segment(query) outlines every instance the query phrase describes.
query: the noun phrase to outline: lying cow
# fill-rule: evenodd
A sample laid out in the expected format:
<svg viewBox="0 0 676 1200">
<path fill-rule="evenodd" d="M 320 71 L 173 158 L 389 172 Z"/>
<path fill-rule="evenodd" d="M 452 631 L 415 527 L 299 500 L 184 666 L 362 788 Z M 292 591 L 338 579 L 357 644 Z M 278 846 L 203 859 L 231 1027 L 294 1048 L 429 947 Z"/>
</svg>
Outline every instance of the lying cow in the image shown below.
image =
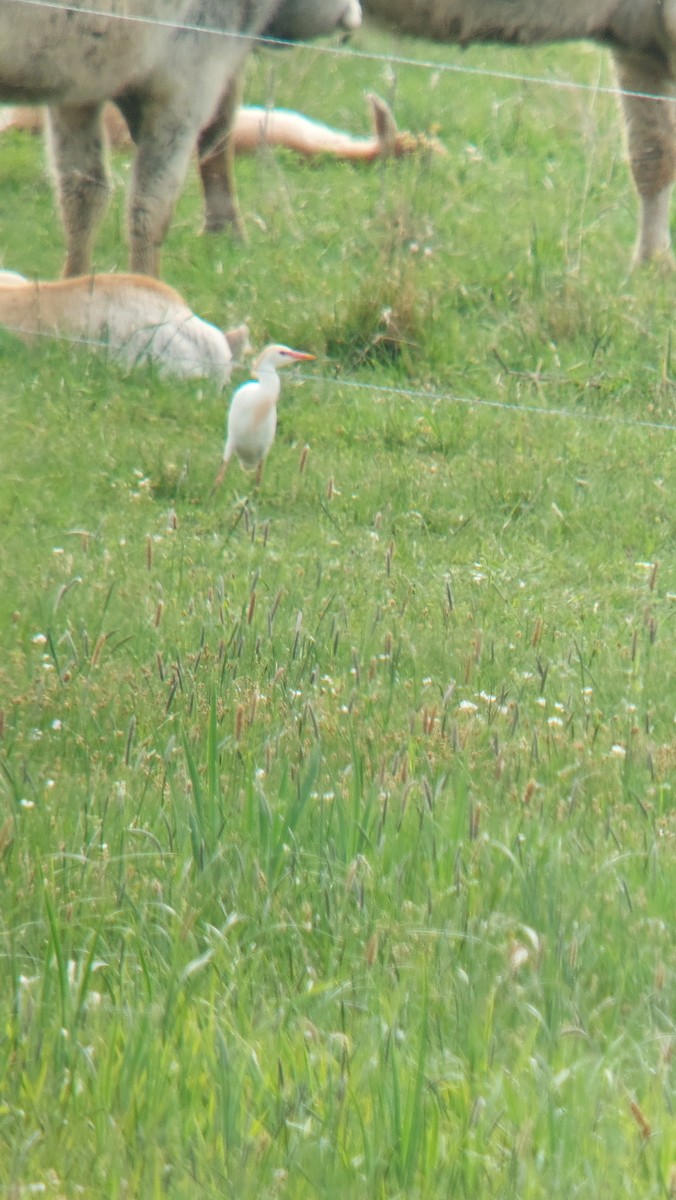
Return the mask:
<svg viewBox="0 0 676 1200">
<path fill-rule="evenodd" d="M 232 167 L 232 154 L 252 153 L 264 147 L 284 147 L 310 159 L 324 155 L 351 161 L 373 161 L 408 155 L 420 151 L 443 155 L 446 151 L 437 138 L 399 130 L 390 107 L 373 92 L 365 95 L 371 113 L 372 136 L 359 136 L 333 128 L 293 110 L 245 106 L 238 109 L 225 146 L 217 145 L 210 155 L 199 162 L 205 201 L 205 231 L 216 233 L 231 225 L 240 235 L 244 232 L 237 205 Z M 0 132 L 15 129 L 37 134 L 43 130 L 44 109 L 24 106 L 7 109 L 0 114 Z M 104 126 L 109 144 L 118 147 L 130 144 L 130 136 L 126 123 L 116 107 L 108 103 L 104 111 Z"/>
<path fill-rule="evenodd" d="M 249 347 L 247 327 L 243 326 L 225 332 L 195 315 L 181 295 L 161 280 L 132 274 L 101 274 L 55 281 L 31 281 L 12 271 L 0 271 L 0 324 L 29 343 L 42 336 L 62 338 L 104 351 L 112 361 L 126 367 L 152 364 L 159 376 L 183 379 L 211 378 L 219 389 L 229 380 L 232 366 Z"/>
<path fill-rule="evenodd" d="M 627 127 L 631 167 L 641 204 L 635 262 L 642 263 L 656 255 L 670 255 L 669 207 L 676 166 L 676 0 L 463 0 L 364 0 L 364 10 L 392 23 L 400 31 L 438 41 L 459 43 L 492 42 L 526 45 L 554 41 L 592 39 L 610 48 L 617 70 Z"/>
<path fill-rule="evenodd" d="M 0 99 L 14 103 L 48 103 L 52 153 L 67 244 L 65 275 L 83 275 L 90 269 L 93 239 L 110 191 L 101 122 L 102 104 L 113 98 L 125 115 L 137 147 L 129 197 L 128 215 L 131 267 L 134 272 L 158 275 L 160 251 L 195 141 L 208 136 L 222 137 L 234 115 L 237 80 L 248 52 L 259 34 L 287 39 L 318 36 L 339 27 L 354 28 L 360 23 L 359 0 L 107 0 L 108 15 L 94 15 L 74 0 L 62 8 L 14 0 L 2 0 L 0 7 Z"/>
<path fill-rule="evenodd" d="M 398 130 L 394 117 L 388 105 L 378 96 L 369 92 L 367 99 L 371 113 L 373 136 L 357 137 L 290 110 L 247 106 L 238 109 L 227 139 L 205 149 L 205 138 L 201 136 L 199 168 L 205 203 L 205 231 L 216 233 L 228 227 L 243 237 L 244 228 L 237 203 L 233 166 L 234 155 L 255 151 L 264 146 L 282 146 L 307 157 L 326 155 L 352 161 L 373 161 L 410 154 L 418 150 L 441 154 L 446 153 L 438 139 Z"/>
</svg>

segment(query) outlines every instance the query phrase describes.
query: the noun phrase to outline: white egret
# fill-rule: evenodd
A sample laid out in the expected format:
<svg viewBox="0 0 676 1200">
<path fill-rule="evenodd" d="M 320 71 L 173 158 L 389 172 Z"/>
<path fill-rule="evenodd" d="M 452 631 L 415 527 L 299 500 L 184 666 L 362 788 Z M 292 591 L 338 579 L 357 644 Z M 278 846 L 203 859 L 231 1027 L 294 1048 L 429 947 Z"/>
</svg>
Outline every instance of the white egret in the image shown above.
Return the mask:
<svg viewBox="0 0 676 1200">
<path fill-rule="evenodd" d="M 296 361 L 314 360 L 314 355 L 292 349 L 284 345 L 271 344 L 264 349 L 254 364 L 253 371 L 254 378 L 240 386 L 233 395 L 228 415 L 227 432 L 221 467 L 214 482 L 214 490 L 221 484 L 231 459 L 236 456 L 244 470 L 256 470 L 256 483 L 260 481 L 264 462 L 274 442 L 277 419 L 277 407 L 281 386 L 278 370 Z"/>
</svg>

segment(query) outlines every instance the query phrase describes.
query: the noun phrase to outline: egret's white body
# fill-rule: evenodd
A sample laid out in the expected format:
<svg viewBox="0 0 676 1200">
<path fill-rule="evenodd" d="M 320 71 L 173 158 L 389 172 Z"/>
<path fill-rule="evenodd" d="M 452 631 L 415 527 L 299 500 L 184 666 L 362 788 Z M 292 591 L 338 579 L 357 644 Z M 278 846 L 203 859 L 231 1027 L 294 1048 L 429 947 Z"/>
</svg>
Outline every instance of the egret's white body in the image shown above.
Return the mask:
<svg viewBox="0 0 676 1200">
<path fill-rule="evenodd" d="M 236 456 L 244 470 L 257 470 L 259 475 L 265 460 L 274 442 L 277 420 L 277 405 L 281 388 L 281 381 L 277 372 L 281 368 L 295 361 L 312 360 L 315 356 L 277 344 L 272 344 L 265 348 L 256 361 L 253 370 L 254 378 L 240 386 L 233 395 L 228 415 L 227 434 L 223 454 L 223 461 L 214 486 L 219 486 L 232 458 Z"/>
</svg>

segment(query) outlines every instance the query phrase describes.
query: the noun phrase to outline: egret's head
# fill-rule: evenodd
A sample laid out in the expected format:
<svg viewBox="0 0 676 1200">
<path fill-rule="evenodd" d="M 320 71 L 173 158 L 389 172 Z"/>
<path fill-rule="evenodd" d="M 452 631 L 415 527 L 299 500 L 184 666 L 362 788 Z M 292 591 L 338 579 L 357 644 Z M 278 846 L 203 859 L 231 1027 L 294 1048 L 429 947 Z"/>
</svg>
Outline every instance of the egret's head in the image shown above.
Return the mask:
<svg viewBox="0 0 676 1200">
<path fill-rule="evenodd" d="M 311 354 L 295 350 L 281 344 L 271 344 L 266 347 L 255 361 L 253 369 L 255 376 L 267 370 L 277 370 L 293 362 L 314 360 L 315 356 Z"/>
</svg>

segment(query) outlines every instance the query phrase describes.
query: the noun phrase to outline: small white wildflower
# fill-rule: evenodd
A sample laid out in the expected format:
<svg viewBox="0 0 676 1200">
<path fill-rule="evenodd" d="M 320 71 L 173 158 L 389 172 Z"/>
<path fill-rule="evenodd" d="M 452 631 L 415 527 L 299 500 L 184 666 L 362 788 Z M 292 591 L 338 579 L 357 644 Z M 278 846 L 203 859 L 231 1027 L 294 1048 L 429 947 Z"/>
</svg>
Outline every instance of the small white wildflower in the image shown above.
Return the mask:
<svg viewBox="0 0 676 1200">
<path fill-rule="evenodd" d="M 20 801 L 20 807 L 29 810 L 35 808 L 35 802 L 26 798 L 22 798 Z"/>
<path fill-rule="evenodd" d="M 51 723 L 51 730 L 58 731 L 62 729 L 62 721 L 58 718 L 54 718 Z"/>
<path fill-rule="evenodd" d="M 474 713 L 478 711 L 478 706 L 470 700 L 462 700 L 458 706 L 458 710 L 467 712 Z"/>
<path fill-rule="evenodd" d="M 507 954 L 510 967 L 513 972 L 517 972 L 525 963 L 529 961 L 530 953 L 527 947 L 518 941 L 510 943 Z"/>
<path fill-rule="evenodd" d="M 550 716 L 547 721 L 547 724 L 551 727 L 562 727 L 564 723 L 560 717 L 556 716 Z"/>
<path fill-rule="evenodd" d="M 48 638 L 42 633 L 36 633 L 31 639 L 33 644 L 40 645 L 46 645 Z"/>
<path fill-rule="evenodd" d="M 624 759 L 626 755 L 626 749 L 622 744 L 616 743 L 611 746 L 610 755 L 617 758 Z"/>
</svg>

